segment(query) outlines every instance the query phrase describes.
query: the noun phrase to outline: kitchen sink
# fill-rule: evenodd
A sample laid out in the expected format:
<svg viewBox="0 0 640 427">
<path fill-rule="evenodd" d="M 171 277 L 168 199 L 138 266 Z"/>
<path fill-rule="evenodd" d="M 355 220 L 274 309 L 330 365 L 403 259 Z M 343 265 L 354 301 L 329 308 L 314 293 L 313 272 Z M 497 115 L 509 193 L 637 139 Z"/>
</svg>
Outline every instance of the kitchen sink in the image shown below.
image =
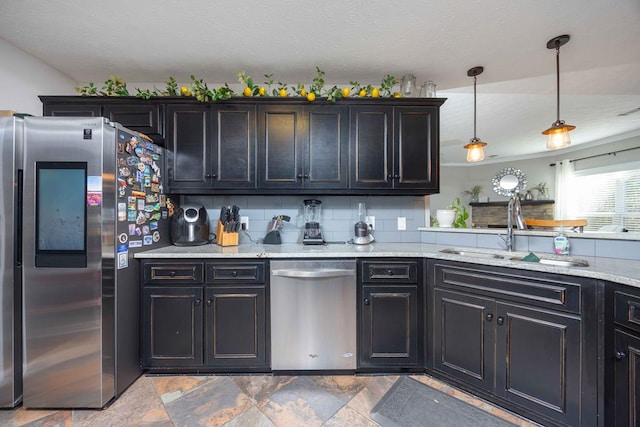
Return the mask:
<svg viewBox="0 0 640 427">
<path fill-rule="evenodd" d="M 439 250 L 441 253 L 472 257 L 477 258 L 500 259 L 505 259 L 505 256 L 498 254 L 487 252 L 472 251 L 466 250 L 448 249 Z"/>
<path fill-rule="evenodd" d="M 579 259 L 564 260 L 556 259 L 541 258 L 537 263 L 547 265 L 559 266 L 564 267 L 588 267 L 589 265 L 588 261 Z M 522 261 L 522 257 L 512 257 L 511 260 L 516 261 Z"/>
<path fill-rule="evenodd" d="M 523 261 L 524 256 L 513 256 L 489 252 L 470 250 L 466 250 L 449 248 L 440 250 L 441 253 L 457 255 L 472 258 L 497 259 L 501 259 L 515 261 L 530 262 L 532 261 Z M 589 265 L 588 261 L 580 259 L 567 259 L 545 258 L 540 258 L 539 261 L 533 262 L 545 265 L 565 267 L 588 267 Z"/>
</svg>

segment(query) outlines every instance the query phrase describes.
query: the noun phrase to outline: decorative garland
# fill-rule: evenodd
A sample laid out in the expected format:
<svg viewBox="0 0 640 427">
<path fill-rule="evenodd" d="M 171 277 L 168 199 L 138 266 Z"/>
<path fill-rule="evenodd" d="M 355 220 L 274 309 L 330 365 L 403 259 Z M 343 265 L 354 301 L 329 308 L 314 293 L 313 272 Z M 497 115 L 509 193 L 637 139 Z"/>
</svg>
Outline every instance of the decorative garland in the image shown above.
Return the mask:
<svg viewBox="0 0 640 427">
<path fill-rule="evenodd" d="M 316 66 L 316 74 L 308 90 L 300 82 L 294 87 L 278 81 L 276 86 L 273 79 L 273 74 L 265 74 L 264 85 L 255 84 L 251 76 L 247 75 L 244 70 L 237 73 L 238 80 L 244 87 L 242 93 L 236 93 L 226 83 L 218 88 L 209 88 L 203 79 L 196 79 L 194 75 L 190 76 L 192 82 L 190 86 L 183 86 L 179 87 L 173 75 L 169 77 L 164 90 L 154 88 L 153 90 L 136 88 L 136 97 L 146 99 L 165 96 L 178 96 L 193 97 L 202 102 L 206 102 L 229 99 L 234 96 L 282 97 L 295 96 L 306 98 L 310 103 L 319 97 L 326 97 L 328 101 L 335 102 L 341 98 L 347 98 L 351 95 L 361 97 L 401 97 L 401 92 L 392 92 L 392 86 L 398 82 L 392 75 L 387 74 L 378 87 L 369 84 L 364 86 L 356 81 L 349 81 L 350 87 L 346 86 L 341 88 L 335 85 L 329 88 L 325 88 L 324 71 Z M 100 90 L 93 82 L 74 88 L 82 96 L 130 96 L 125 80 L 111 74 Z"/>
</svg>

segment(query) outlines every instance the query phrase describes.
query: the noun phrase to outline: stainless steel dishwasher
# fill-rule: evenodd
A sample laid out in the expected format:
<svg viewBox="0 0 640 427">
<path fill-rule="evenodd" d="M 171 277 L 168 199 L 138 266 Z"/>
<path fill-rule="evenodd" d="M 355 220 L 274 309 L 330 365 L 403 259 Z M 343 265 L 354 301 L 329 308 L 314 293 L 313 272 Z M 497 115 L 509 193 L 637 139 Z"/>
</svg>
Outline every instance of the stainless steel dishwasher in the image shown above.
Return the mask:
<svg viewBox="0 0 640 427">
<path fill-rule="evenodd" d="M 356 260 L 324 260 L 302 261 L 271 261 L 271 338 L 272 370 L 356 370 Z"/>
</svg>

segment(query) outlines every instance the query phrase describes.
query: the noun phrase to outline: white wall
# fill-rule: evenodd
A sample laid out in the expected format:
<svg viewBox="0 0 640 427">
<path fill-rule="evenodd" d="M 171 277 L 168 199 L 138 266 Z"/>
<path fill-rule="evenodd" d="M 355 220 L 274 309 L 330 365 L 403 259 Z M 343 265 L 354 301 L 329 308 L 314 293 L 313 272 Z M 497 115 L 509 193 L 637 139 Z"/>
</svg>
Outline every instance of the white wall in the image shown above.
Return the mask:
<svg viewBox="0 0 640 427">
<path fill-rule="evenodd" d="M 0 38 L 0 87 L 0 110 L 8 110 L 42 116 L 42 105 L 37 95 L 76 95 L 74 88 L 77 84 L 69 77 L 36 58 L 17 48 Z"/>
</svg>

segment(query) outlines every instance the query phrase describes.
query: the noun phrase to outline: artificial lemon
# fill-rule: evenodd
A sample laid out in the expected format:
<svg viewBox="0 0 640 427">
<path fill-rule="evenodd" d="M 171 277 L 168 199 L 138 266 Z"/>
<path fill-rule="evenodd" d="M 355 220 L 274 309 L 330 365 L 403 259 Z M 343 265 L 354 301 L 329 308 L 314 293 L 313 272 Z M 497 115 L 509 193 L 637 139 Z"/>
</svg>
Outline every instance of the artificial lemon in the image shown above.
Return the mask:
<svg viewBox="0 0 640 427">
<path fill-rule="evenodd" d="M 359 96 L 361 97 L 365 97 L 367 94 L 367 93 L 366 89 L 361 89 L 359 92 Z"/>
<path fill-rule="evenodd" d="M 394 98 L 401 98 L 403 96 L 401 92 L 394 92 L 393 95 Z"/>
<path fill-rule="evenodd" d="M 315 93 L 312 92 L 308 93 L 307 98 L 307 99 L 309 102 L 313 102 L 316 98 L 316 97 Z"/>
<path fill-rule="evenodd" d="M 307 93 L 305 89 L 304 88 L 300 90 L 300 96 L 302 97 L 306 97 L 307 95 Z"/>
<path fill-rule="evenodd" d="M 180 92 L 182 96 L 191 96 L 191 92 L 190 88 L 186 87 L 187 86 L 182 86 Z"/>
<path fill-rule="evenodd" d="M 373 88 L 371 92 L 371 96 L 375 98 L 379 97 L 379 89 L 377 88 Z"/>
<path fill-rule="evenodd" d="M 245 87 L 243 91 L 243 95 L 247 97 L 251 96 L 252 94 L 252 89 L 249 87 Z"/>
<path fill-rule="evenodd" d="M 259 91 L 258 92 L 260 96 L 265 96 L 266 92 L 266 89 L 263 87 L 259 87 Z"/>
<path fill-rule="evenodd" d="M 280 89 L 279 92 L 279 96 L 282 97 L 286 97 L 287 95 L 287 90 L 285 89 Z"/>
<path fill-rule="evenodd" d="M 349 97 L 350 93 L 350 89 L 348 87 L 344 87 L 342 90 L 342 97 L 345 98 Z"/>
</svg>

